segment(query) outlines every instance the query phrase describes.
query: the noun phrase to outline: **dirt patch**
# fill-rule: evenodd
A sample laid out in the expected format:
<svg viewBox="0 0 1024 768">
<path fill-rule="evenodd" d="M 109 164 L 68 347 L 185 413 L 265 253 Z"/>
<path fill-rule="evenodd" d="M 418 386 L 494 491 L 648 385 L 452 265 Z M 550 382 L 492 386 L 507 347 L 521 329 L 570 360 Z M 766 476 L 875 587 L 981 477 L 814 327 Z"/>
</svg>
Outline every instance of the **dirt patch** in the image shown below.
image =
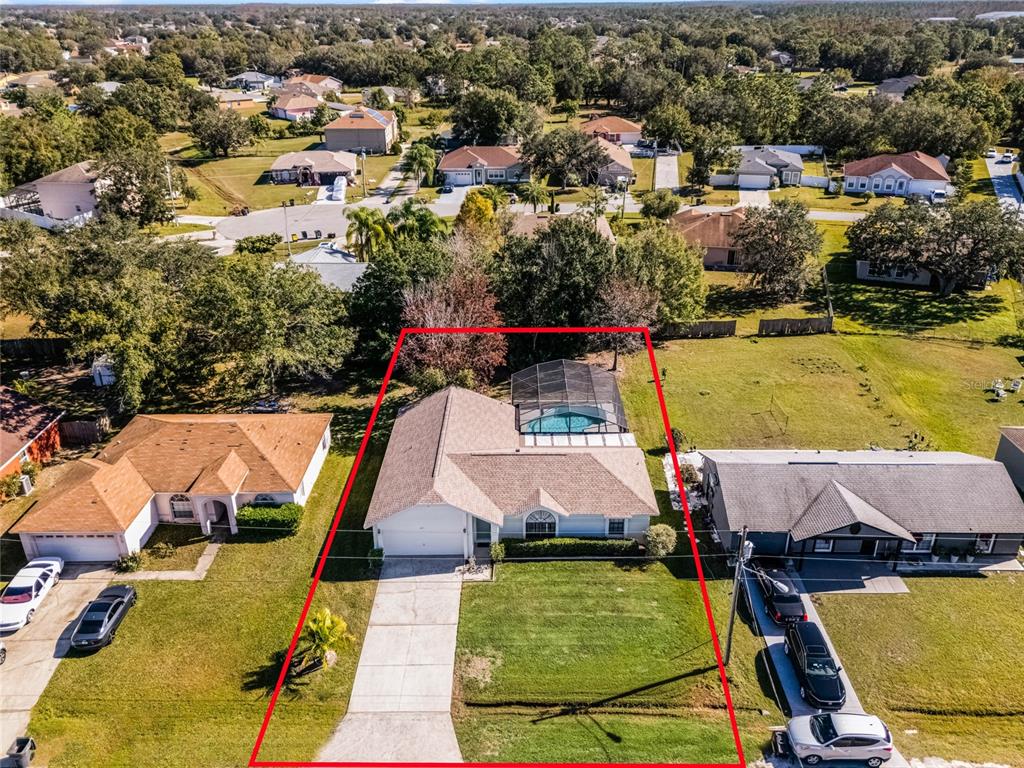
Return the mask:
<svg viewBox="0 0 1024 768">
<path fill-rule="evenodd" d="M 500 654 L 488 655 L 464 654 L 460 660 L 460 677 L 465 681 L 471 681 L 477 688 L 484 688 L 492 681 L 493 672 L 501 663 Z"/>
</svg>

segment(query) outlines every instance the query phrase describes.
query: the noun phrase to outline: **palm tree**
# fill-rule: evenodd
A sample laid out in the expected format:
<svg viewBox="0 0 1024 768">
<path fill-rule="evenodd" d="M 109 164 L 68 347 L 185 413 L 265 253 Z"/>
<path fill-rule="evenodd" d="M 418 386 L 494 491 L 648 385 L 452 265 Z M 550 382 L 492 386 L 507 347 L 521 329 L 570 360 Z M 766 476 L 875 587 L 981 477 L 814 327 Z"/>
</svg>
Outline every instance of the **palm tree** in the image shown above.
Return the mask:
<svg viewBox="0 0 1024 768">
<path fill-rule="evenodd" d="M 433 185 L 434 172 L 437 161 L 434 150 L 424 143 L 413 143 L 406 152 L 403 161 L 403 171 L 414 174 L 418 191 L 421 185 L 421 179 L 429 186 Z"/>
<path fill-rule="evenodd" d="M 537 181 L 531 181 L 520 185 L 517 189 L 517 194 L 524 203 L 532 205 L 533 213 L 536 214 L 539 205 L 544 203 L 548 197 L 547 189 Z"/>
<path fill-rule="evenodd" d="M 446 233 L 447 227 L 444 220 L 424 205 L 422 201 L 416 198 L 408 198 L 402 204 L 391 209 L 387 215 L 387 222 L 392 225 L 395 235 L 404 238 L 414 238 L 423 241 L 427 241 Z"/>
<path fill-rule="evenodd" d="M 326 662 L 329 667 L 339 651 L 351 644 L 356 639 L 348 630 L 347 623 L 342 617 L 332 613 L 328 608 L 322 608 L 307 620 L 303 630 L 303 637 L 305 644 L 303 655 L 306 663 L 320 665 Z"/>
<path fill-rule="evenodd" d="M 508 201 L 508 196 L 505 190 L 495 185 L 485 185 L 479 190 L 479 194 L 490 202 L 495 212 L 506 205 Z"/>
<path fill-rule="evenodd" d="M 348 214 L 349 222 L 346 232 L 346 240 L 348 245 L 361 261 L 367 261 L 386 243 L 393 237 L 393 229 L 381 211 L 376 208 L 358 207 L 349 210 Z"/>
</svg>

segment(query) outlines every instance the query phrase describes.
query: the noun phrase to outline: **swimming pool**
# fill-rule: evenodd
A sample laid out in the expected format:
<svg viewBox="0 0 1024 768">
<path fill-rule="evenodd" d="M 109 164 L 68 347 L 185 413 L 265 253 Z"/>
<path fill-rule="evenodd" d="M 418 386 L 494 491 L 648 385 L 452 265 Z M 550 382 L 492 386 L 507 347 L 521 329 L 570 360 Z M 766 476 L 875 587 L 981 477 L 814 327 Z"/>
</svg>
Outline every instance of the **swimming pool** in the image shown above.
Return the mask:
<svg viewBox="0 0 1024 768">
<path fill-rule="evenodd" d="M 523 433 L 550 433 L 554 434 L 573 433 L 580 433 L 589 431 L 603 422 L 602 418 L 570 411 L 548 414 L 527 423 L 523 428 Z"/>
</svg>

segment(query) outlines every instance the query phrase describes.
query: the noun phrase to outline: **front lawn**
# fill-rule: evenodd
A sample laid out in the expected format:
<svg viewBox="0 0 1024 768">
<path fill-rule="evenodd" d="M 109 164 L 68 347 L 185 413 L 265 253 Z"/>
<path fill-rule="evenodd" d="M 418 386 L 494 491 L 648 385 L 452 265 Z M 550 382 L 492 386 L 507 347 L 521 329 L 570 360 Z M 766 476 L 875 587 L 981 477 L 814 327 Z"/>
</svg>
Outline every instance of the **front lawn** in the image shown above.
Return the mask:
<svg viewBox="0 0 1024 768">
<path fill-rule="evenodd" d="M 878 207 L 888 200 L 899 206 L 904 203 L 904 198 L 892 196 L 877 196 L 871 199 L 860 196 L 853 196 L 842 193 L 836 194 L 830 193 L 823 188 L 789 186 L 773 190 L 768 195 L 773 199 L 792 199 L 801 202 L 810 209 L 844 211 L 862 213 L 866 213 Z"/>
<path fill-rule="evenodd" d="M 191 570 L 195 568 L 201 555 L 210 542 L 210 538 L 204 535 L 199 525 L 171 524 L 159 524 L 142 550 L 143 558 L 142 570 Z"/>
<path fill-rule="evenodd" d="M 1021 646 L 1021 629 L 1024 624 L 1024 574 L 998 574 L 985 578 L 905 578 L 911 593 L 891 595 L 819 595 L 814 600 L 838 652 L 866 709 L 881 716 L 892 729 L 902 752 L 909 757 L 933 756 L 1024 765 L 1020 745 L 1024 743 L 1024 706 L 1019 697 L 1024 688 L 1024 650 Z"/>
</svg>

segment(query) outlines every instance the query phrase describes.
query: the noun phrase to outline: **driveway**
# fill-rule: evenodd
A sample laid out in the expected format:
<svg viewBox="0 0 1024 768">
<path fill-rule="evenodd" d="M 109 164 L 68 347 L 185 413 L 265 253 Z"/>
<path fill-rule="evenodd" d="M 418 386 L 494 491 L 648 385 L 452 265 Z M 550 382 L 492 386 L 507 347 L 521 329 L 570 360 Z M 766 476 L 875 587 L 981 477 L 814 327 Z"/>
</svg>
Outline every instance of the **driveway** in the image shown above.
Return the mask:
<svg viewBox="0 0 1024 768">
<path fill-rule="evenodd" d="M 462 762 L 450 714 L 462 576 L 457 570 L 463 561 L 440 558 L 391 559 L 385 559 L 363 644 L 347 713 L 316 759 L 320 761 L 357 762 Z"/>
<path fill-rule="evenodd" d="M 25 734 L 32 710 L 69 647 L 73 624 L 89 601 L 93 599 L 109 584 L 113 574 L 107 567 L 98 565 L 67 565 L 59 583 L 53 588 L 36 613 L 31 623 L 21 630 L 3 637 L 7 650 L 7 661 L 0 668 L 0 689 L 3 693 L 0 708 L 0 747 L 4 752 L 16 737 Z"/>
<path fill-rule="evenodd" d="M 1024 208 L 1022 208 L 1022 194 L 1012 172 L 1013 163 L 997 163 L 996 159 L 986 158 L 986 163 L 997 196 L 1001 204 L 1016 211 L 1024 218 Z"/>
<path fill-rule="evenodd" d="M 253 211 L 245 216 L 234 216 L 221 219 L 216 225 L 216 231 L 221 238 L 228 240 L 237 240 L 246 236 L 278 233 L 284 238 L 292 234 L 301 236 L 305 231 L 309 238 L 315 238 L 315 232 L 319 230 L 323 239 L 332 232 L 339 237 L 344 236 L 347 224 L 343 205 L 312 204 L 295 206 L 287 208 L 277 207 Z"/>
<path fill-rule="evenodd" d="M 739 204 L 747 206 L 766 207 L 770 206 L 770 198 L 767 190 L 749 190 L 741 189 L 739 192 Z"/>
<path fill-rule="evenodd" d="M 658 155 L 655 160 L 655 189 L 667 189 L 674 190 L 680 187 L 680 182 L 678 170 L 678 163 L 676 155 Z"/>
</svg>

